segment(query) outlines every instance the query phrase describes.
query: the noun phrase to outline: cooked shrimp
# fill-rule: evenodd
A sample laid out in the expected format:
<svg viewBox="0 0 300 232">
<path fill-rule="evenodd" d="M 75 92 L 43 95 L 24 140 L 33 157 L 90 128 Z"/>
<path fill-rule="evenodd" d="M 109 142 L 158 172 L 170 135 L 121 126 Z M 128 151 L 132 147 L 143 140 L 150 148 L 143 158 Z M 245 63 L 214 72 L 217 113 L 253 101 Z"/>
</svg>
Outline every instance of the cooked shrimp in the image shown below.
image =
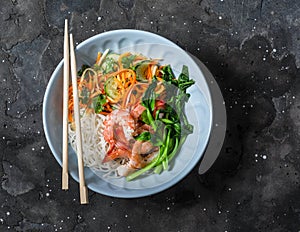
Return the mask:
<svg viewBox="0 0 300 232">
<path fill-rule="evenodd" d="M 131 134 L 134 130 L 135 126 L 135 122 L 127 110 L 115 110 L 109 114 L 104 122 L 105 128 L 103 134 L 105 140 L 109 143 L 109 148 L 105 158 L 104 157 L 103 163 L 117 158 L 121 158 L 128 157 L 131 153 L 132 145 L 134 140 Z"/>
<path fill-rule="evenodd" d="M 153 146 L 151 142 L 148 141 L 144 142 L 140 141 L 136 141 L 133 146 L 131 155 L 127 163 L 118 167 L 117 170 L 119 175 L 122 176 L 126 176 L 137 169 L 145 167 L 148 164 L 156 157 L 158 149 L 158 147 Z"/>
</svg>

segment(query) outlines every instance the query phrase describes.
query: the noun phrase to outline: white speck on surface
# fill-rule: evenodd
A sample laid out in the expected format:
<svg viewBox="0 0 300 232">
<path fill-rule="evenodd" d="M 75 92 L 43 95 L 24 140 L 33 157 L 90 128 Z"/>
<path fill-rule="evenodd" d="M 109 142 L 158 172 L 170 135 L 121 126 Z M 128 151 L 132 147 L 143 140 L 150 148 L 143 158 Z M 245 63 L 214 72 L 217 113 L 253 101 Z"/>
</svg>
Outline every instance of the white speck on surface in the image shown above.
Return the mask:
<svg viewBox="0 0 300 232">
<path fill-rule="evenodd" d="M 221 20 L 222 18 L 222 16 L 219 16 L 218 19 Z"/>
<path fill-rule="evenodd" d="M 97 21 L 103 20 L 102 19 L 102 17 L 100 15 L 97 19 Z"/>
<path fill-rule="evenodd" d="M 3 59 L 2 62 L 3 63 L 6 61 Z"/>
<path fill-rule="evenodd" d="M 49 197 L 50 195 L 51 194 L 47 192 L 46 195 L 46 197 Z"/>
<path fill-rule="evenodd" d="M 33 146 L 32 151 L 35 151 L 35 148 Z"/>
<path fill-rule="evenodd" d="M 206 208 L 203 208 L 203 211 L 206 211 Z"/>
<path fill-rule="evenodd" d="M 10 214 L 9 210 L 7 213 L 6 211 L 6 215 L 9 216 Z"/>
<path fill-rule="evenodd" d="M 274 48 L 272 51 L 274 53 L 278 51 Z"/>
<path fill-rule="evenodd" d="M 262 60 L 265 61 L 266 61 L 266 58 L 264 56 Z"/>
<path fill-rule="evenodd" d="M 266 157 L 268 156 L 264 155 L 262 157 L 264 160 L 268 158 Z"/>
</svg>

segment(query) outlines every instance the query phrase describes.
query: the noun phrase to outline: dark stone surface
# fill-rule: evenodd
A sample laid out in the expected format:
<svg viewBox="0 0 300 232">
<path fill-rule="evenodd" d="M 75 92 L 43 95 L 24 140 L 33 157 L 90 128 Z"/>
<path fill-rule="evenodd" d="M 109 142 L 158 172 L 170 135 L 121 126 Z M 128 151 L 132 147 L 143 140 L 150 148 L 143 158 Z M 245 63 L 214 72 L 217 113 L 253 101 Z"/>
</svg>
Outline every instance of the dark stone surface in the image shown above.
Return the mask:
<svg viewBox="0 0 300 232">
<path fill-rule="evenodd" d="M 33 1 L 3 0 L 0 6 L 0 151 L 2 184 L 0 190 L 0 231 L 229 231 L 300 231 L 300 190 L 299 186 L 300 156 L 300 83 L 299 79 L 300 53 L 300 2 L 296 0 L 262 0 L 244 1 L 222 0 L 175 1 L 139 1 L 135 0 L 103 1 L 64 1 Z M 121 28 L 132 28 L 150 31 L 170 39 L 203 61 L 214 75 L 224 95 L 228 116 L 228 130 L 223 149 L 217 161 L 209 172 L 199 177 L 197 172 L 198 166 L 184 179 L 174 187 L 153 196 L 129 200 L 108 197 L 89 191 L 90 205 L 79 205 L 78 186 L 74 180 L 70 180 L 70 191 L 61 191 L 61 169 L 50 152 L 42 128 L 42 102 L 45 89 L 52 72 L 62 57 L 64 18 L 69 18 L 71 31 L 78 43 L 100 32 Z"/>
</svg>

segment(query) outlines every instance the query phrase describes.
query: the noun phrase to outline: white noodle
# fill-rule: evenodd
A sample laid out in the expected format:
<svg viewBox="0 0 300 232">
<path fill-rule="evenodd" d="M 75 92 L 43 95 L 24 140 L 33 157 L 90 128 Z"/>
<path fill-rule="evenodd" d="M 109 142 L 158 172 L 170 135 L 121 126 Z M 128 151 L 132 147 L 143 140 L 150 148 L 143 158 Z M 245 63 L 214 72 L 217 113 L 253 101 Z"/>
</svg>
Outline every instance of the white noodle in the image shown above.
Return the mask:
<svg viewBox="0 0 300 232">
<path fill-rule="evenodd" d="M 105 176 L 117 177 L 117 168 L 120 164 L 114 161 L 102 163 L 102 162 L 107 152 L 109 145 L 105 140 L 103 136 L 103 132 L 104 128 L 103 122 L 106 117 L 100 114 L 91 113 L 87 113 L 83 110 L 81 110 L 82 145 L 84 165 L 98 171 L 106 172 Z M 69 123 L 69 140 L 71 145 L 75 152 L 77 151 L 76 146 L 76 135 L 75 128 Z"/>
</svg>

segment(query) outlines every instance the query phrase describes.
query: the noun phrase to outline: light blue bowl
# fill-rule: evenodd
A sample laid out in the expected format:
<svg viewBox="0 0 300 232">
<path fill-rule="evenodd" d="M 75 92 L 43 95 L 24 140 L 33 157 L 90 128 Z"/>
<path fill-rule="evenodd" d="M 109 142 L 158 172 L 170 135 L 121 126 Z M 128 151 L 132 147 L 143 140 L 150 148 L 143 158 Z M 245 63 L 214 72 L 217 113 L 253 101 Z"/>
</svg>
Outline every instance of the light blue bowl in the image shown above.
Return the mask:
<svg viewBox="0 0 300 232">
<path fill-rule="evenodd" d="M 128 29 L 105 32 L 90 38 L 78 45 L 76 49 L 76 57 L 78 69 L 83 64 L 94 64 L 98 51 L 102 52 L 107 48 L 118 53 L 129 51 L 140 53 L 148 57 L 157 58 L 162 58 L 161 64 L 171 64 L 175 74 L 179 74 L 183 65 L 188 65 L 190 76 L 197 83 L 187 90 L 191 95 L 190 99 L 185 109 L 189 121 L 194 127 L 194 133 L 189 135 L 181 150 L 171 162 L 170 170 L 164 172 L 159 175 L 155 174 L 151 175 L 143 176 L 127 183 L 125 178 L 109 179 L 103 177 L 103 173 L 93 171 L 89 168 L 85 168 L 85 179 L 88 188 L 96 192 L 109 196 L 124 198 L 131 198 L 147 196 L 164 190 L 174 185 L 187 175 L 195 166 L 201 158 L 205 150 L 210 136 L 213 116 L 211 94 L 205 78 L 199 67 L 187 53 L 172 42 L 162 37 L 152 33 L 138 30 L 126 30 Z M 43 107 L 43 122 L 46 139 L 53 154 L 60 165 L 62 165 L 62 122 L 63 62 L 62 60 L 53 73 L 47 87 L 44 98 Z M 77 161 L 76 154 L 69 145 L 69 171 L 72 177 L 77 181 L 79 180 L 77 166 Z"/>
</svg>

